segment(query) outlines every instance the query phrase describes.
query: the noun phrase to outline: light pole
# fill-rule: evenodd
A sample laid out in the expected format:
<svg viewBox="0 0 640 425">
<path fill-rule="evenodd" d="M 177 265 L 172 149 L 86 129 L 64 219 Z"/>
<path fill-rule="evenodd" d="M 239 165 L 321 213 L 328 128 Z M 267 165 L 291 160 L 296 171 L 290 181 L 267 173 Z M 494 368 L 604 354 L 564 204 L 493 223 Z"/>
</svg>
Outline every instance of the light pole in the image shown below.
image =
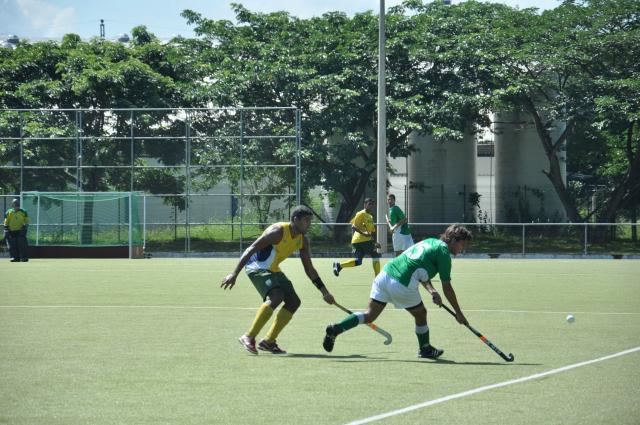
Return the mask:
<svg viewBox="0 0 640 425">
<path fill-rule="evenodd" d="M 380 245 L 382 254 L 387 251 L 387 228 L 384 218 L 386 210 L 386 182 L 387 178 L 386 173 L 386 128 L 385 73 L 385 0 L 380 0 L 379 27 L 378 89 L 378 98 L 377 153 L 377 194 L 376 198 L 377 206 L 377 214 L 376 221 L 379 223 L 377 227 L 377 241 Z"/>
</svg>

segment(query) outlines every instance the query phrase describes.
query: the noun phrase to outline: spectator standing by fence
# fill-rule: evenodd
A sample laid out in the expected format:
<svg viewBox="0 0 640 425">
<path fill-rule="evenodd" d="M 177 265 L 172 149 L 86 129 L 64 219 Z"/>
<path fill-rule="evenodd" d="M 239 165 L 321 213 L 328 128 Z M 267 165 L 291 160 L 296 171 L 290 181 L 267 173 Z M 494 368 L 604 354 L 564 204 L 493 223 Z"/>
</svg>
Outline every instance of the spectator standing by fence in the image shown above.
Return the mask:
<svg viewBox="0 0 640 425">
<path fill-rule="evenodd" d="M 20 200 L 16 197 L 12 202 L 12 207 L 6 211 L 4 218 L 4 237 L 9 247 L 11 259 L 11 262 L 28 262 L 28 251 L 27 232 L 29 221 L 28 213 L 20 207 Z"/>
</svg>

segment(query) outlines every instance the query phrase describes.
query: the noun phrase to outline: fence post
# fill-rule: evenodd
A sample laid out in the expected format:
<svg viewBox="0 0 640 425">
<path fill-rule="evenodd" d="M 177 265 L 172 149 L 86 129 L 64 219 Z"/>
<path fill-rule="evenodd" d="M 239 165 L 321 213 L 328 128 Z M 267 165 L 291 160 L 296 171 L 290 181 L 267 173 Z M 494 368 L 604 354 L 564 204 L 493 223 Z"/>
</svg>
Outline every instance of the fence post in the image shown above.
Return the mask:
<svg viewBox="0 0 640 425">
<path fill-rule="evenodd" d="M 130 192 L 134 192 L 134 110 L 130 110 L 130 157 L 131 155 L 130 162 L 130 169 L 131 167 L 130 174 Z"/>
<path fill-rule="evenodd" d="M 301 146 L 301 112 L 297 107 L 295 116 L 296 126 L 296 205 L 301 205 L 301 156 L 300 152 Z"/>
<path fill-rule="evenodd" d="M 37 200 L 37 206 L 36 223 L 37 221 L 36 230 L 36 246 L 39 246 L 39 237 L 40 217 L 40 194 L 38 191 Z"/>
<path fill-rule="evenodd" d="M 146 250 L 146 224 L 147 220 L 146 213 L 146 193 L 143 192 L 143 251 Z"/>
<path fill-rule="evenodd" d="M 240 200 L 239 204 L 240 222 L 240 252 L 244 251 L 243 250 L 243 238 L 244 216 L 244 188 L 243 186 L 244 174 L 244 114 L 244 109 L 240 109 L 240 180 L 239 184 L 240 188 Z"/>
<path fill-rule="evenodd" d="M 588 225 L 585 221 L 584 226 L 584 255 L 587 255 L 588 253 L 588 247 L 587 249 L 588 243 Z"/>
<path fill-rule="evenodd" d="M 82 120 L 83 115 L 82 110 L 78 110 L 78 135 L 79 133 L 78 142 L 78 156 L 77 185 L 78 183 L 77 190 L 82 193 L 83 187 L 83 181 L 82 183 L 83 175 L 82 169 L 83 163 L 83 141 L 84 133 L 82 128 L 83 124 L 83 118 Z"/>
<path fill-rule="evenodd" d="M 129 224 L 128 228 L 129 248 L 129 259 L 133 259 L 133 243 L 132 239 L 133 235 L 132 226 L 132 192 L 129 192 L 128 207 L 128 213 L 129 217 L 128 218 Z"/>
<path fill-rule="evenodd" d="M 522 254 L 524 257 L 525 253 L 525 227 L 526 227 L 525 223 L 522 223 Z"/>
<path fill-rule="evenodd" d="M 20 192 L 21 194 L 24 190 L 24 157 L 23 152 L 24 148 L 23 143 L 24 145 L 24 117 L 22 112 L 19 112 L 20 132 Z"/>
<path fill-rule="evenodd" d="M 186 134 L 185 143 L 185 253 L 190 253 L 190 196 L 191 186 L 190 163 L 190 148 L 191 140 L 190 135 L 191 131 L 190 122 L 190 110 L 185 110 L 186 115 L 185 124 L 185 130 Z"/>
</svg>

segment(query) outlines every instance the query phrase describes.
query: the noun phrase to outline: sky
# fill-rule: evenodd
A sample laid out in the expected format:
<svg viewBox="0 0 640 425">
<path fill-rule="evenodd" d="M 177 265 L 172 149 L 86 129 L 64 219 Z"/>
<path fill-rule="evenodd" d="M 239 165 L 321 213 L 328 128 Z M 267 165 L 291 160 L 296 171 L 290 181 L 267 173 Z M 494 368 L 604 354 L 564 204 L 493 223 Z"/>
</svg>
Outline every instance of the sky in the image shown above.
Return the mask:
<svg viewBox="0 0 640 425">
<path fill-rule="evenodd" d="M 146 25 L 149 30 L 163 40 L 178 35 L 194 37 L 192 29 L 179 14 L 185 9 L 191 9 L 210 19 L 222 19 L 235 20 L 230 6 L 232 2 L 243 4 L 249 10 L 259 12 L 270 12 L 284 10 L 299 18 L 307 18 L 320 15 L 329 11 L 341 11 L 351 15 L 369 10 L 378 11 L 380 6 L 380 0 L 100 0 L 0 0 L 0 37 L 12 35 L 33 40 L 52 38 L 59 39 L 66 33 L 75 33 L 86 39 L 99 35 L 100 19 L 104 19 L 106 38 L 113 39 L 122 33 L 130 34 L 132 28 L 138 25 Z M 542 10 L 551 9 L 560 4 L 560 0 L 493 0 L 497 2 L 520 8 L 536 7 Z M 385 0 L 386 8 L 400 4 L 403 0 Z M 464 0 L 452 0 L 453 5 Z"/>
</svg>

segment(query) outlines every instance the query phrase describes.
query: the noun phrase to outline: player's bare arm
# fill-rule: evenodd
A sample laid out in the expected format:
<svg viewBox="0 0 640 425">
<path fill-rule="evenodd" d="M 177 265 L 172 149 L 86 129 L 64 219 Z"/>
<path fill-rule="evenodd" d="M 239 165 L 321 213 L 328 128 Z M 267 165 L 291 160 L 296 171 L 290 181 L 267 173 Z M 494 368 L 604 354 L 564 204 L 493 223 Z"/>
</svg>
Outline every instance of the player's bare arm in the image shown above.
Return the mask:
<svg viewBox="0 0 640 425">
<path fill-rule="evenodd" d="M 303 246 L 300 250 L 300 257 L 306 274 L 312 282 L 322 294 L 324 301 L 329 304 L 333 304 L 335 301 L 333 295 L 329 292 L 319 276 L 311 261 L 310 244 L 309 239 L 305 236 L 303 240 Z"/>
<path fill-rule="evenodd" d="M 422 286 L 423 286 L 432 297 L 432 301 L 437 305 L 441 305 L 442 304 L 442 300 L 440 295 L 437 291 L 433 286 L 430 280 L 426 281 L 421 281 Z"/>
<path fill-rule="evenodd" d="M 446 281 L 442 281 L 442 286 L 445 296 L 451 305 L 454 309 L 456 313 L 456 319 L 459 323 L 467 326 L 468 322 L 463 313 L 458 303 L 456 295 L 450 280 Z"/>
<path fill-rule="evenodd" d="M 244 251 L 238 263 L 233 271 L 222 280 L 220 285 L 223 289 L 232 288 L 235 284 L 238 275 L 242 269 L 246 264 L 252 255 L 260 250 L 265 248 L 270 245 L 274 245 L 280 242 L 283 236 L 283 228 L 279 225 L 274 225 L 270 227 Z"/>
<path fill-rule="evenodd" d="M 357 227 L 354 225 L 352 225 L 352 230 L 355 232 L 357 232 L 365 236 L 372 236 L 372 233 L 367 231 L 368 230 L 362 230 Z"/>
</svg>

